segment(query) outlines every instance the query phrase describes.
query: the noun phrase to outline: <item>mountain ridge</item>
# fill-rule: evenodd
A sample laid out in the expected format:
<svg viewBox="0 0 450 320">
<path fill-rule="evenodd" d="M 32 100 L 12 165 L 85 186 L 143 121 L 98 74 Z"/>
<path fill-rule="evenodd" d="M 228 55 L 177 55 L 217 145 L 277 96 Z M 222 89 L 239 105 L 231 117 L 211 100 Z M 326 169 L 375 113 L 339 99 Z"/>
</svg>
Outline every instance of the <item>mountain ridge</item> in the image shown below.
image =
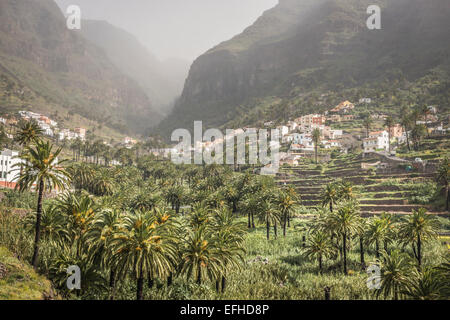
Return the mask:
<svg viewBox="0 0 450 320">
<path fill-rule="evenodd" d="M 450 7 L 446 0 L 435 0 L 424 2 L 416 0 L 381 0 L 377 1 L 359 0 L 339 0 L 303 1 L 286 0 L 267 12 L 241 34 L 216 46 L 197 59 L 192 66 L 182 95 L 171 115 L 162 122 L 159 128 L 169 135 L 171 128 L 191 128 L 194 120 L 203 120 L 207 127 L 220 126 L 240 116 L 236 111 L 241 108 L 249 110 L 255 99 L 290 96 L 293 91 L 302 92 L 323 89 L 323 91 L 358 87 L 396 77 L 403 77 L 412 81 L 424 76 L 436 67 L 446 70 L 450 48 L 446 39 L 450 31 L 450 23 L 446 17 L 450 12 Z M 368 5 L 378 4 L 382 9 L 382 30 L 369 30 L 366 25 Z M 263 25 L 265 21 L 274 22 L 282 34 L 269 33 L 268 37 L 262 37 L 262 29 L 271 27 Z M 284 12 L 292 13 L 302 19 L 285 18 Z M 242 46 L 243 39 L 251 39 Z M 281 29 L 277 26 L 281 23 L 285 26 Z"/>
<path fill-rule="evenodd" d="M 18 2 L 11 0 L 0 0 L 0 61 L 2 76 L 22 90 L 33 92 L 27 99 L 8 99 L 3 96 L 2 103 L 2 111 L 15 110 L 31 106 L 39 111 L 47 104 L 56 104 L 58 107 L 94 120 L 124 132 L 141 133 L 147 128 L 159 122 L 161 115 L 153 109 L 146 94 L 135 81 L 120 72 L 108 58 L 103 50 L 84 39 L 77 30 L 67 30 L 65 17 L 53 0 L 45 0 L 39 1 L 25 0 Z"/>
</svg>

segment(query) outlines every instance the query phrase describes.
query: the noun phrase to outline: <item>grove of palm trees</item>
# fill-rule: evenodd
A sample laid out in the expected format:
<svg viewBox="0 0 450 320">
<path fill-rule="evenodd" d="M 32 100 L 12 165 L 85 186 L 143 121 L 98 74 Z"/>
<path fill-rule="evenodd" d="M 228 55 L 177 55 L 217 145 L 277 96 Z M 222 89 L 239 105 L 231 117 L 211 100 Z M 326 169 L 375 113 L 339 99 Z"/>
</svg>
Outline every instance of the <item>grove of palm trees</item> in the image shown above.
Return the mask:
<svg viewBox="0 0 450 320">
<path fill-rule="evenodd" d="M 363 217 L 352 183 L 344 180 L 337 180 L 326 185 L 320 193 L 321 203 L 305 212 L 301 196 L 292 186 L 280 184 L 272 177 L 257 175 L 250 169 L 213 165 L 178 165 L 146 155 L 138 155 L 128 163 L 116 166 L 59 159 L 61 149 L 42 139 L 39 132 L 25 128 L 20 136 L 24 147 L 20 157 L 25 161 L 16 167 L 19 181 L 16 190 L 5 191 L 0 206 L 0 246 L 25 263 L 30 264 L 38 274 L 50 280 L 54 291 L 51 298 L 62 299 L 140 300 L 181 299 L 260 299 L 265 300 L 320 299 L 448 299 L 450 295 L 450 258 L 448 247 L 439 241 L 439 231 L 449 229 L 449 219 L 429 214 L 425 208 L 420 208 L 405 216 L 386 213 L 369 218 Z M 69 290 L 67 284 L 69 266 L 77 266 L 81 271 L 81 289 Z M 379 267 L 379 286 L 373 289 L 367 269 Z M 448 161 L 442 163 L 439 179 L 448 181 Z M 10 289 L 2 291 L 0 278 L 0 294 L 7 297 Z"/>
</svg>

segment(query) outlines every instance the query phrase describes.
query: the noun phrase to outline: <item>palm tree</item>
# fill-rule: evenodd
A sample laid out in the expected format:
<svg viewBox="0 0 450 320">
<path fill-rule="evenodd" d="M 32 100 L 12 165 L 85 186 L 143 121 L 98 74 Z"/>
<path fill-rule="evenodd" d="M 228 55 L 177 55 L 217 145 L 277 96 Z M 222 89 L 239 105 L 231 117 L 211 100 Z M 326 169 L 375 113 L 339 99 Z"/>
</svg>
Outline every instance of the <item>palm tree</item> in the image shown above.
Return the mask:
<svg viewBox="0 0 450 320">
<path fill-rule="evenodd" d="M 422 262 L 422 249 L 423 243 L 433 239 L 437 238 L 439 228 L 440 224 L 434 216 L 427 214 L 426 209 L 421 208 L 417 210 L 413 210 L 413 212 L 410 216 L 406 217 L 400 225 L 400 235 L 403 240 L 406 244 L 410 243 L 412 246 L 413 252 L 418 264 L 420 269 Z"/>
<path fill-rule="evenodd" d="M 53 204 L 43 207 L 41 221 L 41 239 L 42 239 L 57 246 L 61 244 L 69 239 L 69 234 L 67 228 L 66 229 L 67 223 L 65 217 L 61 215 L 57 207 Z M 28 215 L 25 220 L 25 224 L 26 228 L 33 232 L 36 228 L 36 214 Z"/>
<path fill-rule="evenodd" d="M 353 200 L 355 197 L 354 193 L 353 192 L 353 184 L 349 181 L 341 181 L 338 183 L 339 195 L 342 200 L 349 201 Z"/>
<path fill-rule="evenodd" d="M 60 214 L 66 218 L 67 224 L 67 229 L 69 233 L 71 244 L 76 250 L 76 255 L 78 259 L 84 254 L 87 247 L 85 247 L 85 237 L 92 225 L 92 224 L 95 219 L 98 208 L 91 197 L 85 193 L 77 194 L 66 192 L 64 194 L 60 195 L 56 201 L 56 206 Z"/>
<path fill-rule="evenodd" d="M 259 213 L 259 208 L 262 197 L 262 195 L 260 194 L 249 194 L 243 199 L 242 204 L 242 209 L 243 213 L 247 213 L 248 221 L 248 229 L 253 228 L 255 228 L 254 217 L 256 215 Z"/>
<path fill-rule="evenodd" d="M 283 219 L 282 224 L 283 222 L 283 235 L 285 238 L 286 234 L 286 231 L 287 223 L 295 209 L 296 203 L 296 202 L 291 196 L 288 192 L 280 191 L 278 197 L 277 202 L 276 200 L 282 219 Z"/>
<path fill-rule="evenodd" d="M 38 140 L 43 133 L 43 131 L 39 126 L 37 122 L 33 120 L 29 121 L 21 121 L 19 124 L 19 131 L 15 134 L 15 139 L 20 145 L 24 146 L 28 146 L 29 144 L 34 143 Z"/>
<path fill-rule="evenodd" d="M 414 148 L 416 151 L 419 150 L 420 146 L 420 142 L 423 136 L 424 137 L 426 134 L 426 129 L 424 125 L 420 124 L 421 125 L 416 125 L 412 130 L 411 134 L 411 138 L 413 141 Z"/>
<path fill-rule="evenodd" d="M 366 269 L 365 258 L 365 253 L 364 249 L 365 241 L 365 236 L 367 228 L 367 223 L 366 219 L 360 219 L 360 223 L 358 232 L 360 248 L 359 250 L 360 252 L 360 261 L 362 269 L 364 270 Z"/>
<path fill-rule="evenodd" d="M 116 183 L 109 169 L 107 168 L 99 168 L 95 173 L 92 181 L 88 189 L 94 194 L 98 196 L 102 196 L 111 195 L 114 193 Z"/>
<path fill-rule="evenodd" d="M 369 245 L 375 245 L 376 257 L 380 259 L 381 253 L 380 248 L 380 244 L 383 243 L 385 244 L 384 248 L 387 248 L 387 244 L 391 241 L 390 235 L 391 221 L 387 216 L 377 217 L 372 219 L 369 225 L 366 236 Z"/>
<path fill-rule="evenodd" d="M 331 225 L 332 229 L 336 231 L 337 234 L 341 235 L 342 239 L 343 265 L 343 270 L 344 274 L 347 274 L 347 240 L 352 238 L 351 236 L 358 233 L 359 223 L 360 217 L 356 209 L 357 209 L 355 204 L 351 202 L 346 203 L 330 216 Z"/>
<path fill-rule="evenodd" d="M 381 289 L 376 292 L 378 296 L 382 294 L 386 298 L 392 295 L 395 301 L 399 299 L 399 294 L 403 291 L 406 286 L 409 276 L 410 270 L 410 266 L 409 257 L 406 253 L 402 253 L 398 250 L 394 250 L 389 254 L 383 253 L 384 258 L 384 262 L 382 266 Z"/>
<path fill-rule="evenodd" d="M 436 268 L 435 268 L 429 266 L 424 268 L 422 270 L 412 269 L 412 273 L 408 279 L 406 287 L 402 292 L 405 296 L 411 299 L 416 300 L 444 300 L 448 299 L 448 295 L 446 296 L 442 294 L 448 284 L 443 281 L 442 277 L 442 273 Z"/>
<path fill-rule="evenodd" d="M 409 137 L 409 132 L 412 125 L 412 119 L 410 114 L 409 113 L 407 108 L 402 108 L 401 115 L 402 113 L 401 121 L 402 122 L 400 122 L 403 127 L 403 129 L 405 132 L 408 150 L 411 151 Z"/>
<path fill-rule="evenodd" d="M 222 293 L 225 291 L 226 285 L 226 278 L 227 272 L 233 269 L 236 270 L 240 270 L 243 264 L 245 251 L 243 248 L 244 234 L 244 229 L 243 224 L 239 223 L 234 220 L 233 214 L 228 208 L 222 208 L 217 210 L 216 211 L 213 220 L 214 240 L 213 241 L 219 250 L 219 254 L 223 263 L 221 283 Z M 217 280 L 216 286 L 219 290 L 219 280 Z"/>
<path fill-rule="evenodd" d="M 366 130 L 366 137 L 370 137 L 369 136 L 370 129 L 373 123 L 373 121 L 371 117 L 369 116 L 371 115 L 367 115 L 364 119 L 363 121 L 363 125 Z"/>
<path fill-rule="evenodd" d="M 109 284 L 111 292 L 111 299 L 114 299 L 117 275 L 115 269 L 111 267 L 112 255 L 113 255 L 110 244 L 116 234 L 120 230 L 119 228 L 121 220 L 120 214 L 118 210 L 104 209 L 95 216 L 95 220 L 91 222 L 91 226 L 87 231 L 85 236 L 86 244 L 89 248 L 89 255 L 96 265 L 100 265 L 104 269 L 110 269 Z"/>
<path fill-rule="evenodd" d="M 37 268 L 41 228 L 42 208 L 43 196 L 45 191 L 51 191 L 58 187 L 59 191 L 65 189 L 70 179 L 69 175 L 61 165 L 63 161 L 58 162 L 58 157 L 61 152 L 62 148 L 53 151 L 53 145 L 47 142 L 36 140 L 36 145 L 26 147 L 22 158 L 24 161 L 15 165 L 20 172 L 16 175 L 17 183 L 16 188 L 23 192 L 31 189 L 36 185 L 38 194 L 36 216 L 36 225 L 33 256 L 31 262 L 34 268 Z"/>
<path fill-rule="evenodd" d="M 331 212 L 333 212 L 333 208 L 338 202 L 341 198 L 341 196 L 339 193 L 339 189 L 338 184 L 337 184 L 333 182 L 326 185 L 321 194 L 322 202 L 322 206 L 326 206 L 329 205 L 330 211 Z"/>
<path fill-rule="evenodd" d="M 167 190 L 165 196 L 167 202 L 171 204 L 173 211 L 174 209 L 178 215 L 181 206 L 183 202 L 184 198 L 185 191 L 183 186 L 179 185 L 171 185 Z"/>
<path fill-rule="evenodd" d="M 318 148 L 320 141 L 321 136 L 321 132 L 320 129 L 317 128 L 313 130 L 312 135 L 315 151 L 315 162 L 317 165 L 318 161 Z"/>
<path fill-rule="evenodd" d="M 216 246 L 213 239 L 211 230 L 205 225 L 203 225 L 195 230 L 190 231 L 185 241 L 185 247 L 183 251 L 180 269 L 182 274 L 185 274 L 188 279 L 191 278 L 195 279 L 197 284 L 201 284 L 204 279 L 208 279 L 210 280 L 217 279 L 223 272 L 224 263 L 222 253 Z"/>
<path fill-rule="evenodd" d="M 118 274 L 124 276 L 130 270 L 132 270 L 137 280 L 137 300 L 142 300 L 145 275 L 149 274 L 163 278 L 168 276 L 173 269 L 177 259 L 177 254 L 176 243 L 168 230 L 168 226 L 172 223 L 170 217 L 165 217 L 164 223 L 159 223 L 155 214 L 151 212 L 138 212 L 133 214 L 129 214 L 123 217 L 123 223 L 119 226 L 119 231 L 113 238 L 111 242 L 112 258 L 112 267 L 117 270 Z"/>
<path fill-rule="evenodd" d="M 450 191 L 449 185 L 450 181 L 450 163 L 449 158 L 446 157 L 441 161 L 437 170 L 437 175 L 436 179 L 438 183 L 442 185 L 446 195 L 446 210 L 449 211 Z"/>
<path fill-rule="evenodd" d="M 263 199 L 260 204 L 260 220 L 266 224 L 266 234 L 267 240 L 270 240 L 270 226 L 272 225 L 276 226 L 277 222 L 281 221 L 280 213 L 274 205 L 269 199 Z"/>
<path fill-rule="evenodd" d="M 388 135 L 389 139 L 388 142 L 389 154 L 391 151 L 391 130 L 394 125 L 394 121 L 392 117 L 390 116 L 388 116 L 385 121 L 384 125 L 388 128 Z"/>
<path fill-rule="evenodd" d="M 306 257 L 313 259 L 317 259 L 319 266 L 319 270 L 321 274 L 323 270 L 323 259 L 328 257 L 333 254 L 333 245 L 330 239 L 328 234 L 320 231 L 316 231 L 311 233 L 306 243 L 305 252 Z"/>
</svg>

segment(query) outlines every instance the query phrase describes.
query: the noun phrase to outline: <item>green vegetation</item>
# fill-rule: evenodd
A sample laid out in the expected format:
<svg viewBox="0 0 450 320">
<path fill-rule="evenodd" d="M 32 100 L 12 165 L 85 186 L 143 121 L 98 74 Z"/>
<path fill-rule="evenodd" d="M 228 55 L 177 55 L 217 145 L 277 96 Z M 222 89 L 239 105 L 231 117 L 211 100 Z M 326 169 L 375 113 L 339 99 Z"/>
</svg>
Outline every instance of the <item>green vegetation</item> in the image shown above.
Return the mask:
<svg viewBox="0 0 450 320">
<path fill-rule="evenodd" d="M 37 274 L 29 265 L 19 260 L 5 248 L 0 246 L 0 300 L 34 300 L 53 299 L 57 298 L 56 294 L 52 286 L 51 282 L 46 279 L 42 276 Z"/>
</svg>

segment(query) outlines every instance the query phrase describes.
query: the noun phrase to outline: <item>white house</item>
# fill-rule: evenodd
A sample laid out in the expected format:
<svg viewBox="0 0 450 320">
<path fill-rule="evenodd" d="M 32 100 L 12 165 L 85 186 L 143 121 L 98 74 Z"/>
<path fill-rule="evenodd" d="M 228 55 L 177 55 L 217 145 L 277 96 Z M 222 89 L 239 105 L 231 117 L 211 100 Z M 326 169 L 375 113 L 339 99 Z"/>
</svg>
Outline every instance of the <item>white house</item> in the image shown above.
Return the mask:
<svg viewBox="0 0 450 320">
<path fill-rule="evenodd" d="M 2 124 L 6 125 L 6 119 L 1 117 L 0 118 L 0 123 L 4 123 Z"/>
<path fill-rule="evenodd" d="M 312 137 L 310 134 L 302 133 L 296 133 L 292 134 L 293 138 L 293 142 L 296 144 L 301 144 L 306 146 L 307 145 L 312 144 Z"/>
<path fill-rule="evenodd" d="M 368 153 L 369 152 L 373 152 L 379 150 L 383 150 L 388 151 L 389 149 L 389 135 L 387 131 L 376 131 L 378 132 L 373 132 L 369 133 L 369 137 L 364 139 L 363 138 L 363 142 L 364 152 Z"/>
<path fill-rule="evenodd" d="M 287 135 L 289 132 L 289 128 L 286 126 L 279 126 L 276 128 L 280 131 L 280 135 L 283 136 Z"/>
<path fill-rule="evenodd" d="M 0 187 L 15 188 L 17 181 L 16 176 L 18 172 L 16 170 L 13 166 L 24 161 L 18 158 L 19 152 L 6 149 L 0 152 Z"/>
</svg>

